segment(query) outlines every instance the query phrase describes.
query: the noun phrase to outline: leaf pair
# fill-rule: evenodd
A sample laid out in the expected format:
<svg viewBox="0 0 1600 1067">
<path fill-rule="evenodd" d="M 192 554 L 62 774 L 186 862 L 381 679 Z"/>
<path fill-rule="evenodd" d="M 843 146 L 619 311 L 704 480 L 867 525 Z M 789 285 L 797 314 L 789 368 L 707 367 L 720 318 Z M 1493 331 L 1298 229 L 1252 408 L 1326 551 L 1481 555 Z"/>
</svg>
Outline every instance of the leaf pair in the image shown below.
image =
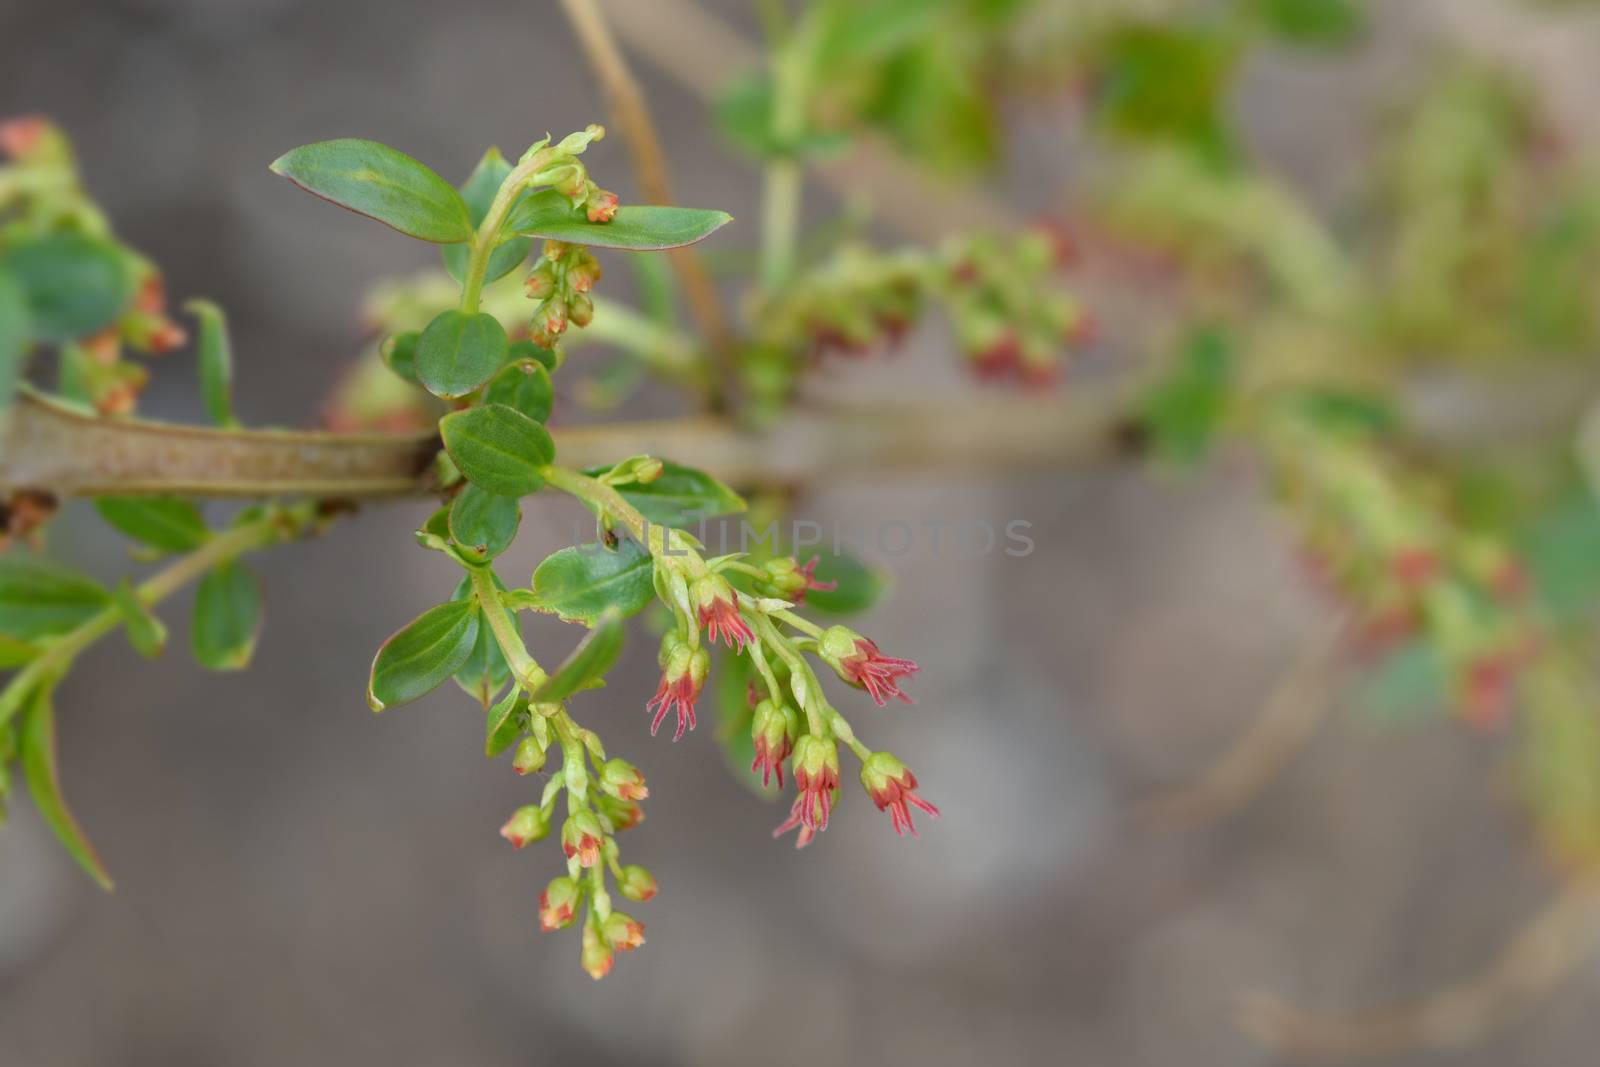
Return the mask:
<svg viewBox="0 0 1600 1067">
<path fill-rule="evenodd" d="M 271 169 L 307 191 L 419 239 L 446 245 L 470 242 L 493 197 L 511 168 L 496 150 L 485 156 L 463 188 L 465 196 L 423 163 L 387 145 L 364 139 L 337 139 L 291 149 L 272 164 Z M 537 237 L 639 252 L 677 247 L 704 239 L 732 219 L 725 212 L 673 207 L 624 207 L 610 223 L 592 223 L 564 197 L 535 193 L 516 206 L 497 242 L 508 236 Z M 514 255 L 516 244 L 508 240 L 493 251 L 504 256 L 489 263 L 494 278 L 514 268 L 527 251 Z M 464 273 L 466 257 L 456 254 L 446 260 L 453 273 Z"/>
</svg>

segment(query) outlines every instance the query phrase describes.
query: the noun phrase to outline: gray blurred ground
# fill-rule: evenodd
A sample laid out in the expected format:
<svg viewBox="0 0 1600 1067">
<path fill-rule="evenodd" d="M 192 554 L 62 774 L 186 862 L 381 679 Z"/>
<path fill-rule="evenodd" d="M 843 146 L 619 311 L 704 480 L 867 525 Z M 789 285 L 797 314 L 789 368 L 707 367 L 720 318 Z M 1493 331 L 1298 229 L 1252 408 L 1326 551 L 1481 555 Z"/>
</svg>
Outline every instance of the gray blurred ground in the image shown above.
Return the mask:
<svg viewBox="0 0 1600 1067">
<path fill-rule="evenodd" d="M 374 719 L 361 697 L 370 652 L 394 626 L 447 593 L 455 577 L 410 538 L 423 506 L 369 512 L 324 540 L 261 558 L 270 621 L 254 665 L 241 676 L 204 675 L 185 661 L 182 611 L 170 610 L 176 653 L 152 665 L 107 640 L 61 692 L 63 775 L 120 885 L 114 896 L 95 894 L 24 809 L 0 837 L 0 1063 L 7 1067 L 359 1064 L 513 1065 L 583 1057 L 586 1063 L 1245 1065 L 1272 1061 L 1228 1025 L 1235 995 L 1265 989 L 1320 1010 L 1356 1009 L 1419 994 L 1481 966 L 1550 889 L 1516 811 L 1495 792 L 1496 743 L 1425 723 L 1395 731 L 1346 713 L 1247 812 L 1180 835 L 1131 830 L 1121 813 L 1164 784 L 1183 780 L 1222 750 L 1320 620 L 1245 464 L 1229 458 L 1182 482 L 1123 468 L 949 483 L 932 476 L 889 485 L 864 479 L 801 501 L 814 520 L 1030 520 L 1039 549 L 1027 558 L 883 557 L 899 587 L 863 626 L 887 649 L 921 660 L 916 707 L 876 711 L 851 698 L 858 728 L 911 763 L 947 814 L 917 842 L 900 842 L 852 786 L 836 825 L 805 854 L 767 839 L 780 815 L 730 779 L 705 728 L 678 746 L 648 736 L 641 704 L 655 682 L 648 641 L 637 639 L 608 691 L 579 698 L 574 710 L 650 775 L 649 821 L 624 844 L 662 880 L 663 896 L 639 909 L 651 943 L 594 986 L 576 970 L 577 937 L 536 932 L 533 901 L 557 866 L 549 846 L 513 855 L 494 831 L 531 786 L 481 758 L 481 715 L 453 690 Z M 396 143 L 455 176 L 493 140 L 509 149 L 600 117 L 554 6 L 220 0 L 88 4 L 13 0 L 0 8 L 0 112 L 48 111 L 77 137 L 91 182 L 125 235 L 166 267 L 173 294 L 216 297 L 234 316 L 241 415 L 250 422 L 306 421 L 357 341 L 354 307 L 371 278 L 430 265 L 427 250 L 301 196 L 264 169 L 283 148 L 323 137 L 360 134 Z M 1387 6 L 1380 39 L 1355 65 L 1267 58 L 1240 103 L 1271 163 L 1332 192 L 1365 131 L 1359 116 L 1444 28 L 1538 57 L 1593 37 L 1593 21 L 1518 38 L 1492 3 Z M 1527 1021 L 1457 1055 L 1395 1056 L 1384 1063 L 1568 1065 L 1589 1060 L 1600 1033 L 1600 982 L 1592 968 L 1539 1005 Z M 680 197 L 755 218 L 753 175 L 723 150 L 689 97 L 651 79 L 654 109 L 669 131 Z M 961 387 L 936 331 L 859 381 L 945 392 Z M 554 499 L 532 506 L 505 572 L 517 579 L 569 536 L 575 510 Z M 123 566 L 122 545 L 77 507 L 55 531 L 58 552 L 108 574 Z M 147 409 L 176 417 L 198 411 L 189 356 L 162 364 Z M 533 646 L 559 654 L 577 632 L 544 620 L 528 626 Z M 608 141 L 591 161 L 627 197 L 621 146 Z M 1043 140 L 1022 151 L 1019 188 L 1059 151 Z"/>
</svg>

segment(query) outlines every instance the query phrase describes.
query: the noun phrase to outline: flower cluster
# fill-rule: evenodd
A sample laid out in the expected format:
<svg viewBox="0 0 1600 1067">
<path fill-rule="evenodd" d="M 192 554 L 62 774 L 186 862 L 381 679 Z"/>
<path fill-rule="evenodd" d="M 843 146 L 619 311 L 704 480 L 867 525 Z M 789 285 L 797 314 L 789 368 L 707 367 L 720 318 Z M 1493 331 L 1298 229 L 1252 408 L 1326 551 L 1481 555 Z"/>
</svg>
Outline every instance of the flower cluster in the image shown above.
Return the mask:
<svg viewBox="0 0 1600 1067">
<path fill-rule="evenodd" d="M 867 693 L 880 708 L 892 697 L 911 703 L 899 684 L 920 669 L 913 661 L 883 655 L 875 642 L 844 626 L 819 627 L 793 612 L 794 601 L 770 594 L 826 587 L 814 578 L 815 559 L 803 566 L 791 557 L 777 557 L 757 566 L 738 554 L 706 560 L 685 532 L 646 525 L 640 532 L 650 541 L 657 595 L 673 615 L 673 624 L 661 642 L 662 682 L 649 705 L 654 733 L 670 710 L 677 715 L 676 741 L 696 725 L 695 704 L 711 668 L 707 646 L 722 642 L 733 655 L 746 657 L 759 681 L 750 689 L 753 772 L 761 774 L 762 783 L 784 785 L 787 766 L 797 791 L 788 819 L 777 828 L 775 836 L 798 827 L 797 847 L 803 847 L 827 828 L 840 785 L 839 744 L 844 744 L 863 762 L 862 785 L 879 809 L 888 811 L 897 834 L 914 833 L 906 804 L 936 816 L 938 810 L 916 795 L 917 779 L 892 755 L 873 751 L 859 741 L 845 717 L 827 701 L 807 654 L 829 667 L 844 682 Z"/>
<path fill-rule="evenodd" d="M 1007 239 L 984 235 L 954 239 L 944 251 L 945 272 L 940 284 L 963 347 L 977 374 L 984 379 L 1015 379 L 1032 386 L 1049 386 L 1059 378 L 1063 351 L 1092 337 L 1092 321 L 1077 300 L 1051 280 L 1069 261 L 1071 255 L 1057 230 L 1041 226 Z"/>
<path fill-rule="evenodd" d="M 1497 725 L 1510 713 L 1519 673 L 1538 654 L 1542 638 L 1521 565 L 1501 542 L 1459 528 L 1429 503 L 1428 487 L 1409 483 L 1385 462 L 1370 441 L 1347 432 L 1321 427 L 1299 415 L 1285 415 L 1274 423 L 1267 440 L 1280 502 L 1301 527 L 1304 560 L 1320 585 L 1347 605 L 1353 615 L 1363 647 L 1383 653 L 1411 641 L 1424 640 L 1444 669 L 1453 702 L 1467 721 L 1479 725 Z"/>
<path fill-rule="evenodd" d="M 644 943 L 644 925 L 615 908 L 604 876 L 609 872 L 621 897 L 643 903 L 656 895 L 658 883 L 645 867 L 621 864 L 617 835 L 637 825 L 645 818 L 640 803 L 650 795 L 643 775 L 631 764 L 619 758 L 608 758 L 596 734 L 577 725 L 561 703 L 531 705 L 519 700 L 516 727 L 524 734 L 516 744 L 513 768 L 519 775 L 542 771 L 553 746 L 560 754 L 560 770 L 547 781 L 540 803 L 518 807 L 501 828 L 500 835 L 516 849 L 547 838 L 556 827 L 556 804 L 563 791 L 567 796 L 567 813 L 557 835 L 568 872 L 552 880 L 539 897 L 538 917 L 541 928 L 553 932 L 583 920 L 581 963 L 586 971 L 597 980 L 609 973 L 616 952 L 630 951 Z"/>
<path fill-rule="evenodd" d="M 541 348 L 554 349 L 569 325 L 581 328 L 587 326 L 593 318 L 594 306 L 590 294 L 602 273 L 599 261 L 583 246 L 548 240 L 539 261 L 526 277 L 524 290 L 528 298 L 539 301 L 528 329 L 529 338 Z"/>
<path fill-rule="evenodd" d="M 1018 235 L 986 235 L 958 237 L 936 252 L 913 250 L 883 253 L 850 243 L 766 297 L 757 314 L 768 346 L 860 356 L 897 342 L 922 314 L 931 299 L 947 308 L 962 346 L 976 373 L 985 379 L 1013 378 L 1032 386 L 1050 385 L 1059 377 L 1062 351 L 1091 337 L 1092 323 L 1083 308 L 1054 278 L 1071 260 L 1071 250 L 1060 230 L 1041 225 Z"/>
<path fill-rule="evenodd" d="M 58 128 L 40 117 L 25 117 L 0 122 L 0 149 L 10 161 L 0 167 L 0 249 L 12 262 L 13 268 L 45 277 L 70 273 L 80 280 L 73 304 L 51 314 L 41 326 L 59 347 L 61 393 L 107 414 L 122 415 L 132 413 L 149 377 L 145 367 L 124 358 L 126 351 L 159 356 L 184 344 L 188 333 L 169 317 L 163 277 L 148 259 L 116 240 L 105 217 L 84 191 L 69 142 Z"/>
</svg>

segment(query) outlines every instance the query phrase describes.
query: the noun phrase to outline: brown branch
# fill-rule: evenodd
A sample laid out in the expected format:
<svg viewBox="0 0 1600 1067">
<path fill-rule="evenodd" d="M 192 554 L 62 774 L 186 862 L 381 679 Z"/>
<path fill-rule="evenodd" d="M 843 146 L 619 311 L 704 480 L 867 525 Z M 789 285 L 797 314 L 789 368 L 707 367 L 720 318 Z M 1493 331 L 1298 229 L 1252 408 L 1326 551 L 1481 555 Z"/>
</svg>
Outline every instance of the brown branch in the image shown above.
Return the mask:
<svg viewBox="0 0 1600 1067">
<path fill-rule="evenodd" d="M 749 432 L 718 416 L 564 429 L 554 432 L 561 463 L 582 469 L 634 454 L 653 454 L 709 471 L 736 485 L 805 483 L 823 475 L 832 481 L 866 473 L 925 470 L 942 474 L 980 470 L 1053 467 L 1114 454 L 1123 442 L 1128 395 L 1119 388 L 1085 389 L 1064 400 L 983 401 L 950 406 L 795 413 L 767 429 Z M 429 475 L 437 437 L 200 428 L 128 419 L 102 418 L 25 391 L 18 399 L 0 436 L 0 490 L 43 489 L 62 496 L 108 494 L 176 494 L 200 496 L 314 495 L 336 497 L 376 497 L 424 494 L 432 491 Z"/>
<path fill-rule="evenodd" d="M 1331 706 L 1334 680 L 1346 627 L 1342 621 L 1309 640 L 1272 691 L 1259 715 L 1225 753 L 1188 787 L 1143 802 L 1135 814 L 1141 823 L 1161 829 L 1177 828 L 1220 819 L 1236 811 L 1261 792 L 1306 745 Z"/>
<path fill-rule="evenodd" d="M 1442 990 L 1419 1002 L 1383 1012 L 1340 1018 L 1312 1015 L 1268 997 L 1251 997 L 1241 1003 L 1238 1017 L 1241 1028 L 1264 1043 L 1289 1054 L 1326 1059 L 1385 1054 L 1425 1047 L 1458 1047 L 1473 1042 L 1519 1015 L 1592 955 L 1600 927 L 1600 871 L 1589 870 L 1573 876 L 1554 899 L 1526 925 L 1488 968 L 1469 980 Z"/>
<path fill-rule="evenodd" d="M 562 0 L 563 6 L 606 96 L 608 109 L 628 145 L 642 195 L 650 203 L 666 206 L 674 203 L 664 152 L 641 90 L 628 67 L 595 0 Z M 739 379 L 732 362 L 736 340 L 723 312 L 717 292 L 698 252 L 690 246 L 670 251 L 670 260 L 680 279 L 691 310 L 717 362 L 723 389 L 731 388 Z"/>
</svg>

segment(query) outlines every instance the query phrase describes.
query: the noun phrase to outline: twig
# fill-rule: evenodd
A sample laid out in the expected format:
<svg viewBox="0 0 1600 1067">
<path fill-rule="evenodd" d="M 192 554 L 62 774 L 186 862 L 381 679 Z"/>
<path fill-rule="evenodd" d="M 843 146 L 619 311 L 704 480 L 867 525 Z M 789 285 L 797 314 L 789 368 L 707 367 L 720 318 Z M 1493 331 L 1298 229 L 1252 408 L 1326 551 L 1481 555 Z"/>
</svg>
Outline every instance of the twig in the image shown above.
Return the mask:
<svg viewBox="0 0 1600 1067">
<path fill-rule="evenodd" d="M 580 469 L 634 454 L 652 454 L 707 470 L 736 485 L 805 483 L 824 473 L 832 480 L 867 473 L 925 470 L 946 474 L 963 471 L 1062 466 L 1115 454 L 1122 446 L 1129 392 L 1122 386 L 1082 390 L 1062 400 L 965 403 L 951 406 L 796 413 L 761 431 L 744 431 L 725 418 L 711 417 L 561 429 L 553 434 L 562 463 Z M 413 436 L 215 429 L 100 417 L 25 391 L 11 410 L 9 426 L 0 431 L 0 490 L 42 488 L 61 496 L 107 494 L 188 494 L 202 496 L 273 496 L 378 497 L 426 494 L 433 490 L 429 475 L 439 444 L 435 434 Z"/>
<path fill-rule="evenodd" d="M 642 93 L 626 63 L 595 0 L 562 0 L 563 6 L 605 94 L 609 110 L 629 146 L 642 195 L 651 203 L 665 206 L 674 203 L 663 149 Z M 736 342 L 713 284 L 697 251 L 692 248 L 679 248 L 669 254 L 682 284 L 691 310 L 718 364 L 720 388 L 729 389 L 739 380 L 732 359 Z"/>
<path fill-rule="evenodd" d="M 1338 1018 L 1310 1014 L 1269 997 L 1259 996 L 1243 999 L 1237 1015 L 1241 1028 L 1262 1042 L 1290 1055 L 1328 1059 L 1382 1054 L 1421 1048 L 1457 1047 L 1471 1043 L 1516 1017 L 1591 956 L 1600 930 L 1600 872 L 1592 869 L 1574 875 L 1543 911 L 1530 920 L 1491 965 L 1472 979 L 1449 987 L 1415 1004 L 1377 1013 Z"/>
<path fill-rule="evenodd" d="M 1307 744 L 1332 704 L 1333 683 L 1346 626 L 1342 620 L 1307 642 L 1272 691 L 1261 712 L 1227 752 L 1188 787 L 1148 800 L 1137 807 L 1137 821 L 1164 830 L 1222 819 L 1253 799 Z"/>
</svg>

